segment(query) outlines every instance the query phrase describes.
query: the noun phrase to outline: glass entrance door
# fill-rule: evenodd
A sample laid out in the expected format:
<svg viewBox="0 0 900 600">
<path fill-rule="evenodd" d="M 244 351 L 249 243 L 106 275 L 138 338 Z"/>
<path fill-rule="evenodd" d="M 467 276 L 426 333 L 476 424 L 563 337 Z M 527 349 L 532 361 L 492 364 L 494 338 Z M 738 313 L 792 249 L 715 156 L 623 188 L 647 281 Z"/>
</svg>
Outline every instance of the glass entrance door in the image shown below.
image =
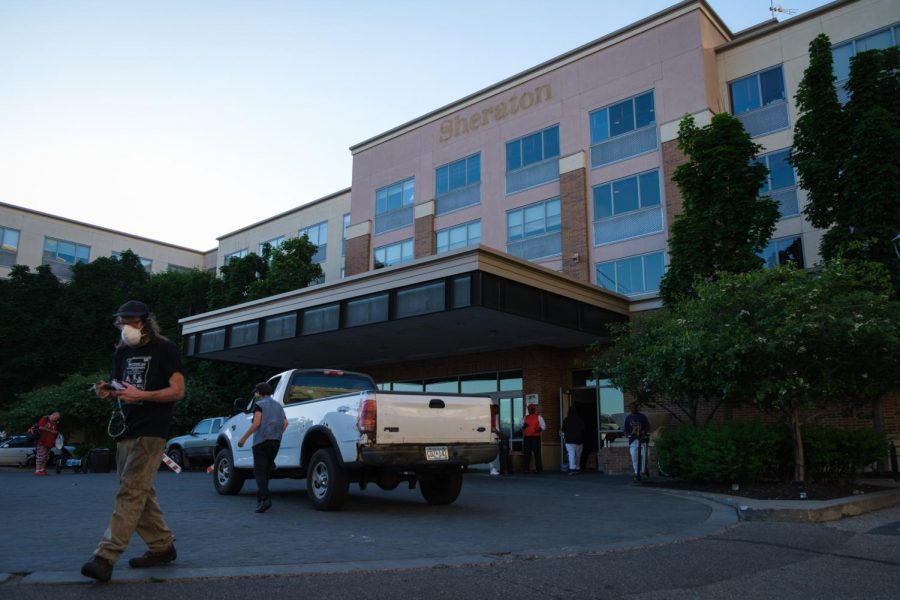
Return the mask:
<svg viewBox="0 0 900 600">
<path fill-rule="evenodd" d="M 522 429 L 521 424 L 524 417 L 524 396 L 520 393 L 512 394 L 497 394 L 493 396 L 499 408 L 499 425 L 501 436 L 509 440 L 510 444 L 510 450 L 516 452 L 521 452 L 523 448 Z"/>
</svg>

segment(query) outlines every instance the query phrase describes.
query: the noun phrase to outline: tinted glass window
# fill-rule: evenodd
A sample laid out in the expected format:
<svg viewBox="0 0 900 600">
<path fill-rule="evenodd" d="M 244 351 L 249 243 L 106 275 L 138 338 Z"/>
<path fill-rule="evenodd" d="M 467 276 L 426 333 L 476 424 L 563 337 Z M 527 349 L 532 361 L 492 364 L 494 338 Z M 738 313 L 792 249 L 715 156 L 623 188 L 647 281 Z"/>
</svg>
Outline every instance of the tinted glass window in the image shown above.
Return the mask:
<svg viewBox="0 0 900 600">
<path fill-rule="evenodd" d="M 632 99 L 609 107 L 610 129 L 610 136 L 613 137 L 625 133 L 634 129 L 634 116 Z"/>
<path fill-rule="evenodd" d="M 785 96 L 781 67 L 776 68 L 759 74 L 762 106 L 778 101 L 783 100 Z"/>
<path fill-rule="evenodd" d="M 635 98 L 635 112 L 636 128 L 641 128 L 655 122 L 654 97 L 652 92 L 648 93 Z"/>
</svg>

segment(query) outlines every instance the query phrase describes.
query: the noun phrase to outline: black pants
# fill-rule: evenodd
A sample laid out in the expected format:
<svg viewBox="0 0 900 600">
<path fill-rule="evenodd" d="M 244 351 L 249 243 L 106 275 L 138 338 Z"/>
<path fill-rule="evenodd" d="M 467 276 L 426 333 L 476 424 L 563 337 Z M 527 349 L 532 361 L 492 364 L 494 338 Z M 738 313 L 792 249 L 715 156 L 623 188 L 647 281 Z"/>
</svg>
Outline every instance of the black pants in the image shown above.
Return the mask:
<svg viewBox="0 0 900 600">
<path fill-rule="evenodd" d="M 525 471 L 528 472 L 530 468 L 530 455 L 534 455 L 535 470 L 542 473 L 541 436 L 524 436 L 524 459 L 523 466 Z"/>
<path fill-rule="evenodd" d="M 253 446 L 252 450 L 254 462 L 254 474 L 257 486 L 257 498 L 260 502 L 269 499 L 269 490 L 268 485 L 270 473 L 274 466 L 275 459 L 280 447 L 280 440 L 266 440 Z"/>
</svg>

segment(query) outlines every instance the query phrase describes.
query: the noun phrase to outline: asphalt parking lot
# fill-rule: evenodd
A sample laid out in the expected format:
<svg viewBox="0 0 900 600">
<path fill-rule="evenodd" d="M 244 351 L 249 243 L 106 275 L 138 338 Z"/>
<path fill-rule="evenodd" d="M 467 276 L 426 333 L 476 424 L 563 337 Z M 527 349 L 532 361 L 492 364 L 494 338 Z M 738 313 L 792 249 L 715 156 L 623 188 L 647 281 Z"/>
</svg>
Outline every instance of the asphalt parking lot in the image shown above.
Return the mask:
<svg viewBox="0 0 900 600">
<path fill-rule="evenodd" d="M 293 574 L 483 563 L 526 557 L 552 557 L 619 548 L 633 548 L 695 538 L 717 532 L 737 522 L 734 509 L 699 498 L 686 498 L 632 485 L 625 479 L 595 474 L 572 476 L 554 473 L 492 477 L 484 473 L 467 474 L 461 496 L 452 506 L 437 507 L 426 504 L 418 491 L 402 486 L 392 491 L 352 486 L 350 498 L 341 512 L 315 512 L 307 500 L 304 480 L 277 480 L 272 483 L 274 508 L 264 514 L 255 514 L 255 484 L 248 480 L 240 496 L 220 496 L 214 491 L 210 475 L 202 472 L 159 472 L 156 489 L 168 523 L 177 536 L 178 560 L 171 566 L 149 570 L 129 569 L 126 559 L 142 554 L 146 548 L 136 535 L 113 574 L 114 581 L 270 574 Z M 0 549 L 0 579 L 39 583 L 60 583 L 84 581 L 78 569 L 91 555 L 108 522 L 118 481 L 115 474 L 77 474 L 70 471 L 39 478 L 25 470 L 1 469 L 0 474 Z"/>
</svg>

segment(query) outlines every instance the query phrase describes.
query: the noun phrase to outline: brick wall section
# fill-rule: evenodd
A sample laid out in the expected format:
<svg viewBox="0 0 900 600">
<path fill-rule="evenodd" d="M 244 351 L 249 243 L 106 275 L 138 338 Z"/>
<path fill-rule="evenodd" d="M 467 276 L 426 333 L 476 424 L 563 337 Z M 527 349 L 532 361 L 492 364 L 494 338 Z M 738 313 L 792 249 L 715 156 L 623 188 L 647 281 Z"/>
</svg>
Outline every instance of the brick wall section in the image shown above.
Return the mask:
<svg viewBox="0 0 900 600">
<path fill-rule="evenodd" d="M 414 258 L 420 258 L 434 255 L 436 242 L 434 228 L 434 215 L 427 215 L 415 219 L 414 234 Z"/>
<path fill-rule="evenodd" d="M 346 240 L 345 269 L 345 275 L 349 276 L 369 271 L 370 258 L 371 234 L 364 234 L 364 235 Z"/>
<path fill-rule="evenodd" d="M 603 474 L 612 475 L 633 475 L 633 470 L 629 448 L 624 445 L 614 445 L 602 449 Z M 648 465 L 651 476 L 658 475 L 656 447 L 651 443 L 649 450 L 650 453 Z"/>
<path fill-rule="evenodd" d="M 587 203 L 587 181 L 585 168 L 580 168 L 561 174 L 560 179 L 560 191 L 562 234 L 561 238 L 563 273 L 585 283 L 590 283 L 589 230 Z M 577 260 L 573 257 L 578 254 Z"/>
<path fill-rule="evenodd" d="M 677 139 L 662 143 L 663 173 L 664 192 L 666 200 L 666 213 L 667 223 L 670 228 L 675 216 L 683 211 L 683 200 L 677 185 L 671 180 L 675 170 L 678 166 L 687 162 L 687 158 L 677 145 Z"/>
</svg>

